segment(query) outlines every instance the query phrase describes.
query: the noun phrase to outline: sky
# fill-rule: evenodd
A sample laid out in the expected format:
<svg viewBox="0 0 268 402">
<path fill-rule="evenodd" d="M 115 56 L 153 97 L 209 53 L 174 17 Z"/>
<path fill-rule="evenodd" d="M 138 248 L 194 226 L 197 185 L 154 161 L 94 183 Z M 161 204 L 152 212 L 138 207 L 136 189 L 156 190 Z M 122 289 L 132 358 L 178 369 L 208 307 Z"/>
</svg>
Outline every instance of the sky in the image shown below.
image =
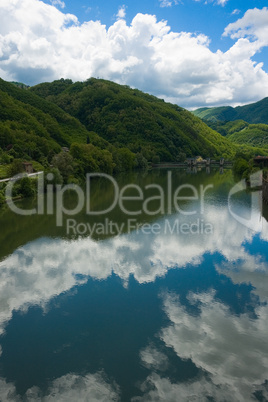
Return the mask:
<svg viewBox="0 0 268 402">
<path fill-rule="evenodd" d="M 189 109 L 200 107 L 227 105 L 235 106 L 254 102 L 268 96 L 268 0 L 149 0 L 108 0 L 0 0 L 0 77 L 8 81 L 18 81 L 30 85 L 47 82 L 62 78 L 70 78 L 74 81 L 83 81 L 91 77 L 103 78 L 133 87 Z"/>
</svg>

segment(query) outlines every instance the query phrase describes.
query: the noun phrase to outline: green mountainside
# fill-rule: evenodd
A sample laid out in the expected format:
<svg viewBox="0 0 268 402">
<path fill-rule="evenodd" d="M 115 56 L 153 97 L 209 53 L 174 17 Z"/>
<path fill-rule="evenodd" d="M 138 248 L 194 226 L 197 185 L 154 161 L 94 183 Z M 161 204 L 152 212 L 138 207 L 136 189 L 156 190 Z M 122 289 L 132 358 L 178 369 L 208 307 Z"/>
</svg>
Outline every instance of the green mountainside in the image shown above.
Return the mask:
<svg viewBox="0 0 268 402">
<path fill-rule="evenodd" d="M 227 106 L 225 106 L 221 107 L 207 108 L 202 108 L 192 111 L 193 114 L 198 117 L 205 121 L 217 122 L 218 121 L 230 121 L 235 119 L 235 109 L 231 107 Z"/>
<path fill-rule="evenodd" d="M 267 97 L 257 102 L 243 106 L 239 106 L 234 108 L 229 106 L 218 107 L 208 108 L 200 108 L 193 111 L 192 113 L 199 118 L 213 122 L 220 121 L 228 121 L 243 120 L 251 124 L 256 124 L 260 123 L 264 124 L 268 124 L 268 97 Z"/>
<path fill-rule="evenodd" d="M 16 160 L 25 161 L 38 162 L 37 169 L 49 168 L 53 157 L 62 152 L 62 147 L 67 147 L 76 146 L 75 152 L 85 156 L 82 164 L 77 169 L 78 160 L 70 170 L 75 174 L 80 172 L 81 175 L 90 168 L 96 171 L 105 171 L 110 172 L 118 165 L 124 163 L 118 159 L 116 148 L 93 132 L 89 132 L 78 120 L 71 116 L 56 105 L 34 94 L 34 93 L 4 81 L 0 78 L 0 178 L 15 174 L 14 169 L 9 172 L 6 168 Z M 22 166 L 17 163 L 15 171 L 22 170 Z M 134 159 L 134 155 L 128 151 L 127 157 Z M 63 158 L 67 159 L 67 155 Z"/>
<path fill-rule="evenodd" d="M 83 125 L 79 121 L 68 114 L 56 105 L 41 98 L 28 90 L 24 90 L 1 79 L 0 80 L 0 121 L 1 127 L 5 127 L 7 132 L 16 143 L 20 140 L 26 142 L 33 140 L 39 146 L 38 142 L 43 137 L 52 143 L 57 144 L 57 148 L 60 146 L 67 146 L 74 142 L 85 142 L 89 133 Z M 2 134 L 4 130 L 0 130 L 0 135 Z M 20 139 L 20 133 L 22 136 Z"/>
<path fill-rule="evenodd" d="M 35 170 L 43 170 L 54 173 L 54 183 L 83 182 L 86 172 L 104 172 L 110 174 L 147 166 L 149 162 L 157 163 L 163 161 L 177 162 L 184 161 L 186 157 L 196 156 L 211 157 L 216 159 L 222 157 L 230 159 L 234 157 L 237 147 L 229 140 L 210 128 L 201 120 L 179 106 L 166 103 L 162 100 L 137 90 L 111 82 L 92 78 L 85 82 L 72 83 L 72 81 L 63 79 L 29 88 L 20 83 L 8 83 L 0 78 L 0 178 L 10 177 L 24 170 L 23 162 L 30 162 Z M 17 194 L 29 196 L 33 190 L 28 182 L 24 180 L 22 189 L 18 186 Z M 5 188 L 0 184 L 0 203 L 4 201 L 2 195 Z"/>
<path fill-rule="evenodd" d="M 235 144 L 257 148 L 255 154 L 262 154 L 263 152 L 267 153 L 268 145 L 268 125 L 264 124 L 250 124 L 242 120 L 237 120 L 235 121 L 223 122 L 219 121 L 215 122 L 207 121 L 205 122 L 214 130 L 215 130 Z"/>
<path fill-rule="evenodd" d="M 246 144 L 255 147 L 259 147 L 268 148 L 268 125 L 264 124 L 251 124 L 246 127 L 242 129 L 242 130 L 229 135 L 228 136 L 227 138 L 234 143 L 239 144 Z"/>
<path fill-rule="evenodd" d="M 149 161 L 178 161 L 182 155 L 187 156 L 201 155 L 205 157 L 211 157 L 218 158 L 222 156 L 229 158 L 233 156 L 235 152 L 233 145 L 226 139 L 212 130 L 204 123 L 189 112 L 176 105 L 166 103 L 162 100 L 134 89 L 105 80 L 92 78 L 84 82 L 78 82 L 74 83 L 70 80 L 61 79 L 52 83 L 44 83 L 30 88 L 27 92 L 33 93 L 47 100 L 56 104 L 66 112 L 78 119 L 88 130 L 96 132 L 100 136 L 118 148 L 126 147 L 135 154 L 140 153 Z"/>
</svg>

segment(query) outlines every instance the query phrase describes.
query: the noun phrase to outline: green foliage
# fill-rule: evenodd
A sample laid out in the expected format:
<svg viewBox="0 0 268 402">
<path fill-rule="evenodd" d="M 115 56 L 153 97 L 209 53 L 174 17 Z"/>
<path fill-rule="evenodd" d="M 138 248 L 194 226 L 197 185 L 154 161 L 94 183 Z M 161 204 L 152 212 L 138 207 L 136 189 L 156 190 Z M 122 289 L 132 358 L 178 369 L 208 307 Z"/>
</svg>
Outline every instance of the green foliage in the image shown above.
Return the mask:
<svg viewBox="0 0 268 402">
<path fill-rule="evenodd" d="M 4 164 L 8 164 L 12 162 L 13 158 L 8 153 L 4 152 L 0 155 L 0 163 Z"/>
<path fill-rule="evenodd" d="M 240 177 L 245 177 L 248 175 L 249 171 L 249 163 L 244 159 L 240 157 L 236 159 L 233 166 L 233 170 L 234 174 Z"/>
<path fill-rule="evenodd" d="M 189 112 L 176 105 L 172 105 L 145 93 L 107 81 L 92 78 L 83 83 L 63 79 L 50 83 L 41 84 L 32 88 L 27 88 L 19 83 L 11 84 L 0 79 L 0 161 L 1 165 L 0 174 L 12 176 L 23 171 L 22 161 L 30 161 L 36 171 L 44 170 L 49 171 L 49 165 L 53 166 L 52 172 L 55 177 L 51 182 L 53 184 L 66 183 L 80 179 L 88 172 L 104 172 L 109 173 L 126 171 L 135 168 L 146 168 L 150 162 L 185 160 L 186 156 L 194 156 L 201 153 L 203 157 L 230 158 L 235 154 L 236 147 Z M 19 185 L 15 188 L 18 194 L 30 194 L 29 184 L 26 180 L 21 193 Z M 62 152 L 64 146 L 69 148 L 70 152 Z"/>
<path fill-rule="evenodd" d="M 127 148 L 134 153 L 141 153 L 148 161 L 152 161 L 157 155 L 161 161 L 176 161 L 179 152 L 183 152 L 188 156 L 194 156 L 202 152 L 202 156 L 218 158 L 222 156 L 232 157 L 235 153 L 234 148 L 231 143 L 209 128 L 202 121 L 178 106 L 163 102 L 162 100 L 134 89 L 107 81 L 92 78 L 83 83 L 79 82 L 73 84 L 62 80 L 51 83 L 46 83 L 33 87 L 29 90 L 55 103 L 68 113 L 78 119 L 88 130 L 96 133 L 117 148 Z M 94 142 L 93 145 L 100 146 Z"/>
<path fill-rule="evenodd" d="M 187 157 L 187 155 L 185 153 L 181 152 L 179 152 L 176 158 L 176 161 L 179 162 L 185 162 L 185 161 Z"/>
<path fill-rule="evenodd" d="M 0 147 L 4 150 L 9 151 L 13 148 L 13 153 L 16 158 L 33 159 L 39 161 L 50 153 L 59 153 L 61 148 L 65 146 L 69 147 L 73 142 L 85 143 L 88 140 L 94 144 L 99 141 L 103 147 L 107 147 L 108 143 L 99 138 L 96 133 L 90 132 L 76 119 L 65 112 L 61 108 L 54 104 L 33 93 L 33 91 L 21 89 L 0 79 Z M 63 80 L 56 91 L 60 93 L 61 85 L 71 84 L 72 80 Z"/>
<path fill-rule="evenodd" d="M 238 132 L 234 132 L 229 134 L 228 137 L 233 143 L 240 144 L 247 144 L 251 146 L 255 146 L 268 148 L 268 125 L 262 124 L 251 124 L 249 125 Z"/>
<path fill-rule="evenodd" d="M 3 195 L 2 191 L 0 191 L 0 206 L 4 205 L 6 201 L 4 194 Z"/>
<path fill-rule="evenodd" d="M 253 154 L 268 154 L 268 125 L 264 124 L 250 124 L 242 120 L 235 120 L 237 121 L 222 122 L 218 121 L 216 122 L 206 121 L 207 124 L 213 129 L 217 131 L 222 135 L 229 139 L 232 143 L 244 147 L 248 147 L 248 149 L 254 149 Z"/>
<path fill-rule="evenodd" d="M 53 167 L 58 169 L 63 179 L 64 183 L 67 183 L 68 179 L 68 177 L 72 174 L 74 169 L 73 166 L 73 159 L 72 155 L 68 152 L 62 152 L 54 156 L 51 163 Z"/>
<path fill-rule="evenodd" d="M 7 169 L 7 173 L 8 177 L 12 177 L 18 174 L 23 172 L 24 170 L 21 160 L 16 159 L 9 165 Z"/>
<path fill-rule="evenodd" d="M 239 132 L 243 130 L 250 125 L 246 122 L 242 120 L 230 121 L 228 122 L 224 121 L 219 121 L 213 122 L 209 120 L 204 120 L 204 122 L 210 127 L 214 130 L 218 132 L 223 136 L 227 137 L 227 136 L 237 132 Z"/>
<path fill-rule="evenodd" d="M 135 154 L 132 153 L 129 149 L 125 148 L 120 148 L 113 153 L 113 157 L 115 162 L 115 170 L 116 172 L 120 172 L 130 170 L 135 166 Z"/>
<path fill-rule="evenodd" d="M 193 111 L 192 113 L 196 116 L 204 120 L 207 120 L 211 122 L 234 120 L 235 120 L 235 109 L 229 106 L 222 106 L 224 107 L 203 108 L 198 109 Z"/>
<path fill-rule="evenodd" d="M 19 190 L 19 191 L 23 197 L 30 197 L 34 195 L 35 193 L 35 188 L 33 184 L 35 183 L 35 180 L 31 179 L 27 177 L 23 177 L 19 182 L 20 189 Z"/>
<path fill-rule="evenodd" d="M 0 165 L 0 179 L 3 179 L 8 177 L 8 165 Z"/>
<path fill-rule="evenodd" d="M 155 155 L 152 159 L 152 163 L 155 164 L 156 164 L 160 163 L 160 159 L 158 155 Z"/>
<path fill-rule="evenodd" d="M 212 122 L 222 121 L 226 121 L 243 120 L 251 124 L 260 124 L 258 123 L 268 124 L 268 96 L 260 101 L 255 103 L 243 106 L 239 106 L 235 108 L 228 106 L 224 107 L 204 108 L 198 109 L 192 112 L 193 114 L 204 120 L 208 120 Z"/>
<path fill-rule="evenodd" d="M 97 147 L 92 144 L 82 144 L 74 143 L 71 147 L 70 152 L 76 163 L 76 176 L 84 177 L 87 173 L 96 172 L 104 172 L 110 174 L 112 173 L 115 166 L 113 159 L 113 155 L 107 150 L 103 150 Z"/>
<path fill-rule="evenodd" d="M 62 185 L 63 183 L 63 178 L 58 168 L 49 168 L 44 171 L 44 187 L 45 191 L 47 189 L 47 185 L 53 185 L 55 191 L 56 185 Z"/>
<path fill-rule="evenodd" d="M 40 163 L 35 161 L 31 161 L 33 168 L 35 172 L 39 172 L 44 170 L 44 166 Z"/>
<path fill-rule="evenodd" d="M 147 159 L 143 156 L 144 155 L 138 152 L 136 155 L 135 163 L 135 167 L 137 167 L 139 169 L 147 169 L 148 167 L 148 163 Z"/>
<path fill-rule="evenodd" d="M 28 89 L 29 87 L 30 86 L 20 82 L 15 82 L 13 81 L 10 83 L 22 89 Z"/>
</svg>

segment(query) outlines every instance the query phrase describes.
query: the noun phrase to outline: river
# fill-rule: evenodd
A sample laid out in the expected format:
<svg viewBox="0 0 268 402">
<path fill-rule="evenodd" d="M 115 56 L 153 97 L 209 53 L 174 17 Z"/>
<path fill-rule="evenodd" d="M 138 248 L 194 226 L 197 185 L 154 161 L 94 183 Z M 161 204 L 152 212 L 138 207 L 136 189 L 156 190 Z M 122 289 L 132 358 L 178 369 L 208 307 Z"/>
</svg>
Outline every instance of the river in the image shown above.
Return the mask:
<svg viewBox="0 0 268 402">
<path fill-rule="evenodd" d="M 114 182 L 104 179 L 92 179 L 90 207 L 86 204 L 73 215 L 63 214 L 62 224 L 57 220 L 56 195 L 50 213 L 21 216 L 7 208 L 0 210 L 1 234 L 0 271 L 0 401 L 175 401 L 268 401 L 268 210 L 262 205 L 260 193 L 238 192 L 228 199 L 228 195 L 235 184 L 231 171 L 200 171 L 194 174 L 175 169 L 170 172 L 163 170 L 125 174 L 115 179 L 120 190 L 129 184 L 136 185 L 120 193 L 121 199 L 110 209 L 115 196 Z M 64 210 L 75 208 L 77 197 L 71 192 L 66 194 Z M 25 200 L 16 204 L 23 210 L 35 207 L 38 200 Z"/>
</svg>

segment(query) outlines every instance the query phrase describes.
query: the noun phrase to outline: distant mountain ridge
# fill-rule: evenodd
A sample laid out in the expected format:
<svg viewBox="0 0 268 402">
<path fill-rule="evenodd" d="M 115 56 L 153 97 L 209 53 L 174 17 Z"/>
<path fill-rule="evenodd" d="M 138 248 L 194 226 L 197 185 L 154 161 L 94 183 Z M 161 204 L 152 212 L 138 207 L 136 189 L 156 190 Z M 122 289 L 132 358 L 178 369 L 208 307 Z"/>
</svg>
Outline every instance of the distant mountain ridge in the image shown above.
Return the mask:
<svg viewBox="0 0 268 402">
<path fill-rule="evenodd" d="M 10 83 L 22 89 L 26 89 L 30 88 L 30 86 L 20 82 L 12 81 Z"/>
<path fill-rule="evenodd" d="M 193 111 L 192 113 L 203 120 L 214 122 L 221 121 L 228 121 L 243 120 L 251 124 L 257 124 L 261 123 L 264 124 L 268 124 L 268 96 L 258 102 L 242 106 L 235 107 L 227 106 L 207 108 L 200 108 Z"/>
</svg>

